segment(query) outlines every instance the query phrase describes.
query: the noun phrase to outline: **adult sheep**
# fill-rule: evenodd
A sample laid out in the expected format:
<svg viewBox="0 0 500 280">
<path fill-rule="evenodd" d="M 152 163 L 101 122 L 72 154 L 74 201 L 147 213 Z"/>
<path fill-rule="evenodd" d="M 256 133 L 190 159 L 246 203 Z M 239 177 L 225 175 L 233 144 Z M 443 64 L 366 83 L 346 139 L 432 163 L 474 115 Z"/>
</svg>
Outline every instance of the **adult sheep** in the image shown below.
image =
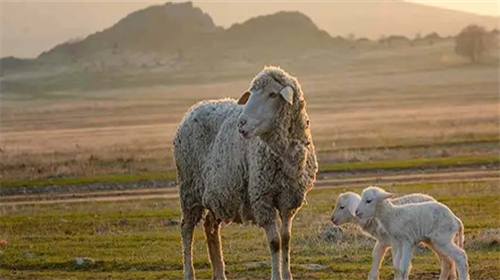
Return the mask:
<svg viewBox="0 0 500 280">
<path fill-rule="evenodd" d="M 202 101 L 190 108 L 181 122 L 174 136 L 174 155 L 177 168 L 182 216 L 181 226 L 183 253 L 184 275 L 185 279 L 194 279 L 195 275 L 192 260 L 192 247 L 194 226 L 204 217 L 203 225 L 214 279 L 226 279 L 219 229 L 221 223 L 253 221 L 265 230 L 271 254 L 272 279 L 292 279 L 290 268 L 290 247 L 292 220 L 304 202 L 308 191 L 313 187 L 318 167 L 303 93 L 299 81 L 278 67 L 265 67 L 252 81 L 248 90 L 238 100 L 228 99 Z M 281 220 L 281 235 L 278 226 L 278 215 Z"/>
</svg>

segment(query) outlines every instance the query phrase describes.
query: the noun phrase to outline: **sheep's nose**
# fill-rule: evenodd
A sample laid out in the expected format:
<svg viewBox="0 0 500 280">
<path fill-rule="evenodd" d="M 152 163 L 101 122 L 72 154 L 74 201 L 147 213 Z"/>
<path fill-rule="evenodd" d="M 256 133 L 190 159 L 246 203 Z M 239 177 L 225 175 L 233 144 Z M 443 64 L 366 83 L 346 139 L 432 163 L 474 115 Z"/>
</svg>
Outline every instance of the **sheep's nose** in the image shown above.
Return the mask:
<svg viewBox="0 0 500 280">
<path fill-rule="evenodd" d="M 246 132 L 241 128 L 242 127 L 238 128 L 238 132 L 241 134 L 244 134 Z"/>
<path fill-rule="evenodd" d="M 360 212 L 356 210 L 355 215 L 359 217 L 360 216 Z"/>
<path fill-rule="evenodd" d="M 245 125 L 247 122 L 245 119 L 240 119 L 237 125 L 239 129 L 240 128 L 241 130 L 241 127 Z M 240 132 L 242 131 L 240 130 L 239 130 Z"/>
</svg>

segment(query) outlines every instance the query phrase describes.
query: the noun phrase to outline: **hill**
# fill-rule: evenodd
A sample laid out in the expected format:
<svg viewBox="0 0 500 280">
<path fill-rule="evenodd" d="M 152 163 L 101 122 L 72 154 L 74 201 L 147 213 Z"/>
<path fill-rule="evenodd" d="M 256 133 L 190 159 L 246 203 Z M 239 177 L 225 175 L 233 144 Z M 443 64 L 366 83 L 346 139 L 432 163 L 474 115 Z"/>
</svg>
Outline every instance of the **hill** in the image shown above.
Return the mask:
<svg viewBox="0 0 500 280">
<path fill-rule="evenodd" d="M 131 86 L 131 83 L 143 85 L 182 79 L 179 75 L 186 77 L 186 73 L 203 72 L 213 72 L 214 69 L 231 68 L 240 63 L 247 64 L 258 60 L 268 64 L 272 60 L 287 58 L 333 47 L 339 41 L 330 37 L 327 32 L 319 29 L 310 18 L 300 12 L 283 12 L 252 18 L 240 24 L 235 24 L 227 29 L 215 25 L 211 17 L 200 9 L 187 2 L 152 6 L 129 14 L 110 27 L 80 40 L 73 40 L 56 46 L 30 61 L 11 57 L 0 60 L 4 92 L 37 92 L 56 91 L 64 89 L 96 89 L 104 87 Z"/>
<path fill-rule="evenodd" d="M 187 3 L 169 3 L 150 7 L 131 13 L 110 27 L 80 40 L 65 42 L 43 53 L 33 62 L 47 66 L 68 66 L 87 71 L 104 70 L 110 67 L 136 66 L 145 67 L 166 65 L 190 58 L 211 57 L 211 59 L 227 56 L 228 52 L 234 52 L 248 56 L 267 54 L 275 56 L 285 56 L 297 51 L 304 51 L 331 46 L 334 41 L 326 32 L 319 29 L 310 18 L 298 12 L 280 12 L 270 15 L 258 16 L 240 24 L 236 24 L 227 29 L 215 25 L 211 17 L 188 1 Z M 23 70 L 24 61 L 10 58 L 3 63 L 4 72 Z"/>
<path fill-rule="evenodd" d="M 61 59 L 71 62 L 87 59 L 94 55 L 128 56 L 132 53 L 160 53 L 164 54 L 175 53 L 180 49 L 187 49 L 209 39 L 212 34 L 222 31 L 222 28 L 215 26 L 210 16 L 202 12 L 199 8 L 193 7 L 191 2 L 177 4 L 169 3 L 153 6 L 131 13 L 112 26 L 100 32 L 95 33 L 80 41 L 61 44 L 48 51 L 41 54 L 39 59 Z"/>
<path fill-rule="evenodd" d="M 217 25 L 230 26 L 236 22 L 241 22 L 255 16 L 273 13 L 280 11 L 298 11 L 310 17 L 320 29 L 327 31 L 332 36 L 345 36 L 351 32 L 358 37 L 365 37 L 377 40 L 381 35 L 401 35 L 412 38 L 418 33 L 427 34 L 435 31 L 442 36 L 454 36 L 465 26 L 473 23 L 484 26 L 488 29 L 499 28 L 499 17 L 486 16 L 439 8 L 396 0 L 392 1 L 365 1 L 361 3 L 356 1 L 308 2 L 268 2 L 264 5 L 257 5 L 251 2 L 194 2 L 196 6 L 201 8 L 212 16 Z"/>
<path fill-rule="evenodd" d="M 320 29 L 327 31 L 333 37 L 344 36 L 352 32 L 357 38 L 364 37 L 377 40 L 381 35 L 403 35 L 412 39 L 418 31 L 423 35 L 437 31 L 441 36 L 456 35 L 460 29 L 469 24 L 476 23 L 490 29 L 499 26 L 499 18 L 454 11 L 401 1 L 355 1 L 351 1 L 291 2 L 281 3 L 271 2 L 261 3 L 238 1 L 223 2 L 207 1 L 193 1 L 194 5 L 210 15 L 217 26 L 228 28 L 236 23 L 242 23 L 251 18 L 276 13 L 280 11 L 298 11 L 312 19 Z M 71 38 L 81 38 L 111 26 L 126 15 L 150 6 L 152 2 L 119 2 L 112 1 L 96 2 L 72 2 L 71 4 L 55 3 L 3 3 L 0 12 L 5 11 L 2 15 L 2 44 L 3 56 L 33 57 Z M 170 0 L 177 3 L 187 0 Z M 498 4 L 493 10 L 498 10 Z"/>
</svg>

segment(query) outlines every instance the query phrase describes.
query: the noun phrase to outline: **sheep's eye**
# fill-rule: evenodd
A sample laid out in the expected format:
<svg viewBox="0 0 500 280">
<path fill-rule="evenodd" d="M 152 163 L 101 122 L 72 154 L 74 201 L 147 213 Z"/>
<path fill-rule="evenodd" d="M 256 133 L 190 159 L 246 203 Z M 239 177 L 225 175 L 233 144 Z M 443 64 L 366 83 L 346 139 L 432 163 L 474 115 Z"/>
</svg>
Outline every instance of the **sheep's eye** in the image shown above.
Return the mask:
<svg viewBox="0 0 500 280">
<path fill-rule="evenodd" d="M 366 200 L 367 205 L 368 204 L 372 202 L 372 200 Z"/>
<path fill-rule="evenodd" d="M 276 98 L 277 96 L 278 95 L 274 92 L 271 92 L 269 95 L 270 98 Z"/>
<path fill-rule="evenodd" d="M 344 206 L 343 206 L 338 207 L 342 210 L 346 207 Z"/>
</svg>

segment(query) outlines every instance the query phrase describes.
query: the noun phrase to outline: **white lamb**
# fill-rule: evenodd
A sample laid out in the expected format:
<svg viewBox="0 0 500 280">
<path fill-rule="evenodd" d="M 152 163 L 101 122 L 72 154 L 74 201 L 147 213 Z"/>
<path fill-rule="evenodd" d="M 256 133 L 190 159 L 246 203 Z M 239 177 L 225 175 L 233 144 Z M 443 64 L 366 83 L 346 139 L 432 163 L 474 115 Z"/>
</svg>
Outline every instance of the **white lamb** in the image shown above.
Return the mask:
<svg viewBox="0 0 500 280">
<path fill-rule="evenodd" d="M 392 248 L 402 248 L 396 251 L 396 259 L 400 260 L 397 266 L 402 275 L 403 280 L 408 279 L 411 261 L 413 253 L 418 243 L 423 241 L 432 245 L 434 249 L 448 256 L 454 261 L 458 271 L 459 278 L 462 280 L 469 280 L 468 265 L 467 255 L 463 249 L 464 239 L 463 222 L 445 205 L 438 202 L 428 202 L 400 205 L 395 205 L 390 199 L 395 195 L 377 187 L 369 187 L 363 190 L 361 197 L 361 201 L 355 213 L 358 218 L 362 219 L 366 219 L 375 217 L 390 237 Z M 458 246 L 453 243 L 454 236 L 458 233 Z"/>
<path fill-rule="evenodd" d="M 331 220 L 335 225 L 340 225 L 348 223 L 352 223 L 358 225 L 362 230 L 376 239 L 376 243 L 373 249 L 372 256 L 372 267 L 368 279 L 371 280 L 379 279 L 379 271 L 381 263 L 388 249 L 391 248 L 390 237 L 375 218 L 359 219 L 355 216 L 355 211 L 361 200 L 360 196 L 353 192 L 346 192 L 339 195 L 336 201 L 334 209 L 332 213 Z M 437 256 L 440 260 L 441 264 L 441 274 L 440 279 L 446 280 L 449 279 L 451 280 L 456 279 L 456 273 L 452 260 L 445 255 L 433 249 L 432 244 L 429 244 L 424 241 L 423 243 L 431 249 Z M 391 200 L 396 205 L 401 205 L 411 203 L 416 203 L 432 201 L 436 201 L 433 197 L 423 194 L 410 194 Z M 398 248 L 392 248 L 393 262 L 398 263 L 398 260 L 394 258 L 395 252 Z M 394 272 L 394 278 L 397 279 L 401 276 L 397 269 Z"/>
</svg>

